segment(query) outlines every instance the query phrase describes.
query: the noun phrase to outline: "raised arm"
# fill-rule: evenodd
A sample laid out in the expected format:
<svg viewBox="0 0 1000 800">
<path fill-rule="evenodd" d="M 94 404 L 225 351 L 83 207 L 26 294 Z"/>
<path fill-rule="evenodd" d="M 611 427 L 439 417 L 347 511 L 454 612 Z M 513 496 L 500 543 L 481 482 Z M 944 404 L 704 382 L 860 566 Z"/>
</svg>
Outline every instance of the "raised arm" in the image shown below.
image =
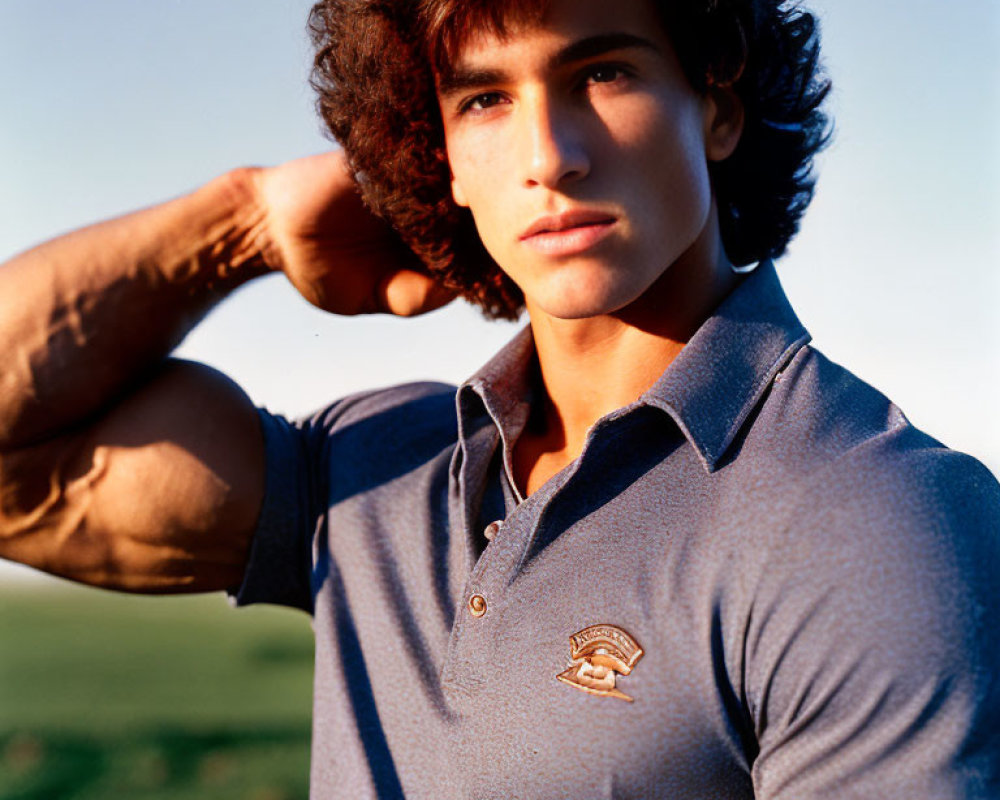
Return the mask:
<svg viewBox="0 0 1000 800">
<path fill-rule="evenodd" d="M 262 447 L 253 406 L 235 384 L 207 367 L 167 360 L 169 352 L 212 305 L 241 283 L 271 270 L 282 269 L 309 301 L 337 313 L 387 312 L 413 314 L 441 305 L 450 298 L 417 270 L 412 258 L 362 206 L 339 154 L 326 154 L 272 168 L 235 170 L 182 198 L 58 238 L 0 265 L 0 556 L 87 583 L 135 591 L 195 591 L 228 587 L 239 581 L 263 490 Z"/>
</svg>

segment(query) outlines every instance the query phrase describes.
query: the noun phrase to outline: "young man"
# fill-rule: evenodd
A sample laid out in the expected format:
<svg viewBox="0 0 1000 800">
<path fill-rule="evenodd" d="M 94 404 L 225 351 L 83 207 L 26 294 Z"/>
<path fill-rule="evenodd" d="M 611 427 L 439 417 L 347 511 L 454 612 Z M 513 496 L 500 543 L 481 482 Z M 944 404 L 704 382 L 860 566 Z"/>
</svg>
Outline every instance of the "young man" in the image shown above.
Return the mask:
<svg viewBox="0 0 1000 800">
<path fill-rule="evenodd" d="M 348 155 L 320 156 L 269 170 L 237 170 L 187 197 L 44 244 L 0 269 L 0 554 L 84 582 L 136 591 L 232 590 L 238 602 L 280 602 L 311 612 L 317 636 L 313 792 L 316 797 L 993 797 L 1000 794 L 1000 633 L 988 615 L 998 599 L 1000 488 L 982 466 L 918 433 L 885 398 L 818 354 L 784 299 L 771 262 L 791 237 L 810 196 L 809 161 L 824 132 L 812 17 L 768 2 L 458 2 L 325 2 L 313 12 L 322 113 Z M 211 369 L 164 359 L 176 342 L 226 290 L 271 269 L 281 269 L 308 299 L 333 312 L 421 313 L 461 293 L 498 317 L 526 308 L 532 324 L 462 388 L 417 384 L 348 398 L 296 425 L 254 409 L 236 387 Z M 354 183 L 407 244 L 404 248 L 359 202 Z"/>
</svg>

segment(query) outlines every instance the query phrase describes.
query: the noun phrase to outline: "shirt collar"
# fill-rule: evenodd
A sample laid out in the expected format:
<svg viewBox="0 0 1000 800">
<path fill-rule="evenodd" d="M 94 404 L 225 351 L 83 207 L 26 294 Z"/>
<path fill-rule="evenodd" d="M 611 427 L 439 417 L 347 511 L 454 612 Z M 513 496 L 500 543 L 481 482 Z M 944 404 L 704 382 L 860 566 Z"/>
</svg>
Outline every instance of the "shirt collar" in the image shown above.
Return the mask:
<svg viewBox="0 0 1000 800">
<path fill-rule="evenodd" d="M 764 261 L 736 287 L 704 323 L 652 387 L 635 404 L 658 408 L 669 414 L 694 448 L 707 471 L 712 471 L 778 373 L 810 338 L 789 304 L 772 262 Z M 533 342 L 529 326 L 523 330 L 477 373 L 459 388 L 457 400 L 461 437 L 477 428 L 472 419 L 486 409 L 507 445 L 513 444 L 527 420 L 535 371 Z"/>
<path fill-rule="evenodd" d="M 810 338 L 789 304 L 772 262 L 764 261 L 740 284 L 702 325 L 657 382 L 640 398 L 640 402 L 663 410 L 671 416 L 697 451 L 706 469 L 711 472 L 779 372 Z"/>
<path fill-rule="evenodd" d="M 510 446 L 517 439 L 527 421 L 533 395 L 535 374 L 534 361 L 535 349 L 531 330 L 529 325 L 523 329 L 475 374 L 460 386 L 456 397 L 459 423 L 459 435 L 464 441 L 477 427 L 473 419 L 486 410 L 505 442 Z"/>
</svg>

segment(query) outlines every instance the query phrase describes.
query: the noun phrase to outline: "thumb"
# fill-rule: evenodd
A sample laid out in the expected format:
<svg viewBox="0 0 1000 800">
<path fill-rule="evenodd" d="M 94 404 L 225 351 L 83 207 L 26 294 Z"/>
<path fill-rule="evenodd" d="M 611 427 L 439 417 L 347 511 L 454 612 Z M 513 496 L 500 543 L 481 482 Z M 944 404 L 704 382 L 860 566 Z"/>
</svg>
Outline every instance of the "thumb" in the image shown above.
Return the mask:
<svg viewBox="0 0 1000 800">
<path fill-rule="evenodd" d="M 399 316 L 413 316 L 429 312 L 450 303 L 458 295 L 456 291 L 442 286 L 434 279 L 426 274 L 409 269 L 402 269 L 390 273 L 381 280 L 377 288 L 379 310 Z"/>
</svg>

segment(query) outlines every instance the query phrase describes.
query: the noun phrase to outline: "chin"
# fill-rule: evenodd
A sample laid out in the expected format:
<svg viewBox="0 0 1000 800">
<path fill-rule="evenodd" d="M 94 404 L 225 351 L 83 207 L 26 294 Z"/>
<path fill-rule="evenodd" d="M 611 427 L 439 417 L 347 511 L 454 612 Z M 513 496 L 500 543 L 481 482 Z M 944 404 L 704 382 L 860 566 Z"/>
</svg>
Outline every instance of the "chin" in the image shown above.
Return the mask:
<svg viewBox="0 0 1000 800">
<path fill-rule="evenodd" d="M 579 287 L 573 287 L 561 292 L 553 292 L 547 296 L 528 303 L 529 312 L 533 311 L 556 319 L 573 320 L 592 318 L 611 314 L 625 307 L 642 295 L 642 291 L 623 291 L 621 286 L 608 291 L 581 291 Z"/>
<path fill-rule="evenodd" d="M 529 287 L 525 294 L 529 312 L 533 310 L 554 318 L 567 320 L 586 319 L 612 314 L 624 308 L 642 296 L 650 287 L 658 276 L 648 276 L 650 280 L 644 280 L 633 273 L 624 275 L 618 270 L 599 269 L 565 271 L 546 286 Z"/>
</svg>

